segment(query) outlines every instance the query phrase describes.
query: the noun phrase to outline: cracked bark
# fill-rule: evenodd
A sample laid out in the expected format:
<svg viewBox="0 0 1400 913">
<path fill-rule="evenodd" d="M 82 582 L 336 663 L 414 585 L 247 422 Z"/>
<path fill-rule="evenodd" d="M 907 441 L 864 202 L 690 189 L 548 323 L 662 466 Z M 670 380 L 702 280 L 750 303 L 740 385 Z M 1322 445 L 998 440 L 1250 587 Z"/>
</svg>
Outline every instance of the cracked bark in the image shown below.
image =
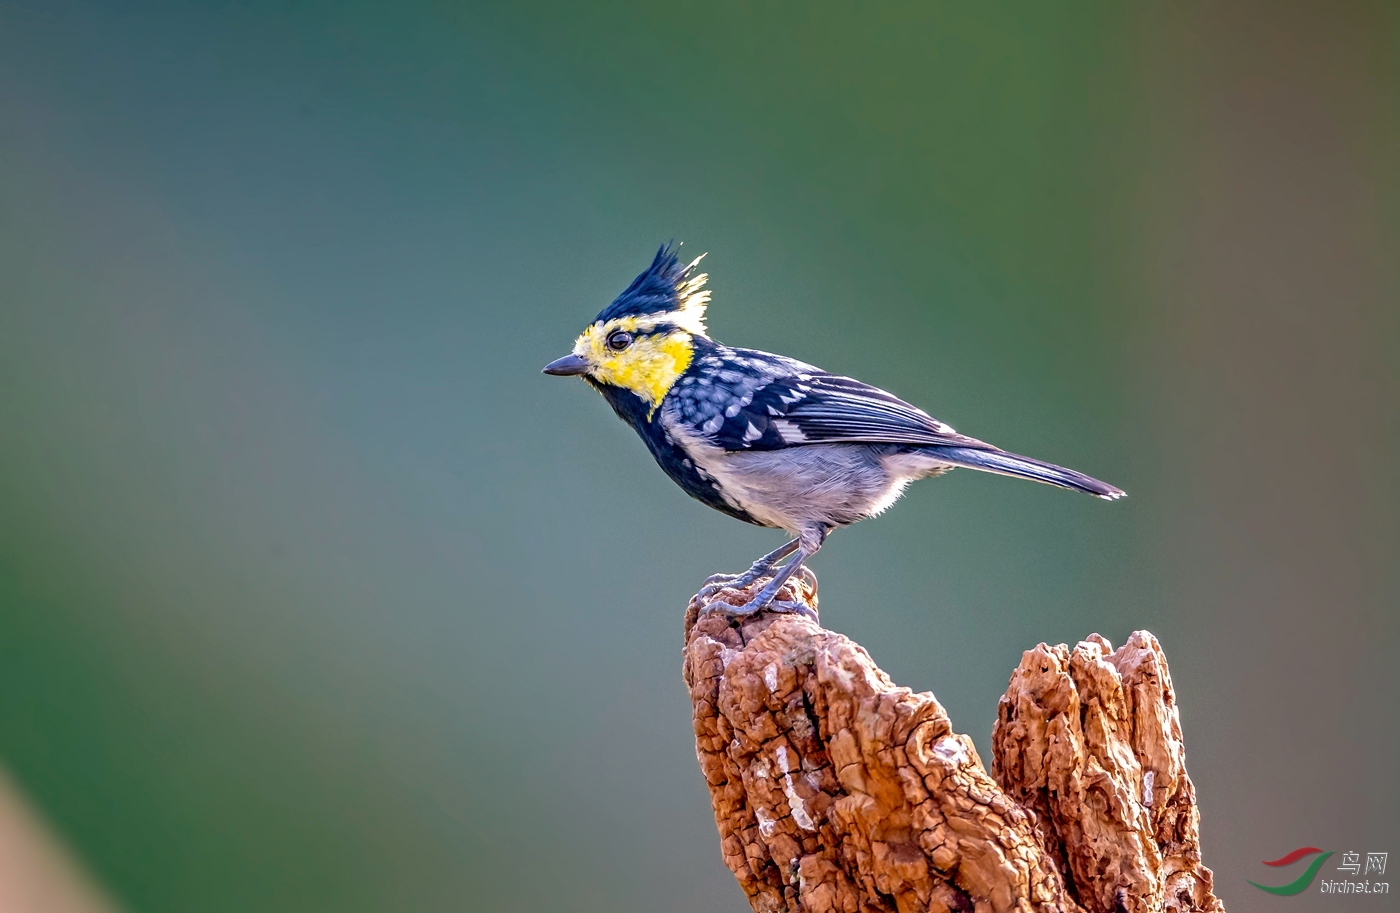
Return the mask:
<svg viewBox="0 0 1400 913">
<path fill-rule="evenodd" d="M 803 617 L 763 613 L 745 619 L 699 612 L 698 596 L 686 612 L 684 674 L 692 700 L 697 757 L 711 795 L 724 860 L 759 913 L 854 913 L 932 911 L 1107 913 L 1224 913 L 1201 859 L 1194 791 L 1186 771 L 1179 719 L 1165 658 L 1153 635 L 1136 631 L 1118 651 L 1096 634 L 1074 647 L 1040 645 L 1024 654 L 1001 702 L 993 734 L 993 773 L 987 773 L 969 737 L 956 732 L 935 696 L 896 686 L 860 645 Z M 816 607 L 815 577 L 791 581 L 780 596 Z M 724 590 L 712 598 L 738 606 L 757 591 Z"/>
</svg>

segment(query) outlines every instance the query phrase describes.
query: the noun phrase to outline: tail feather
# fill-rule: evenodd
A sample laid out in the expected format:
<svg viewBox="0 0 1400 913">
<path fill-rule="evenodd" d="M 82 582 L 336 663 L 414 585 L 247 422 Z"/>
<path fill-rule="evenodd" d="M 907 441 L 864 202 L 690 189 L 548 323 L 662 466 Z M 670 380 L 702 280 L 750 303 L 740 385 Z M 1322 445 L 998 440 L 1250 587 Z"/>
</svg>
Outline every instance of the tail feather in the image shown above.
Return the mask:
<svg viewBox="0 0 1400 913">
<path fill-rule="evenodd" d="M 930 454 L 951 465 L 975 469 L 1040 482 L 1090 494 L 1106 500 L 1113 500 L 1125 496 L 1124 491 L 1079 472 L 1052 464 L 1003 451 L 958 447 L 929 448 Z"/>
</svg>

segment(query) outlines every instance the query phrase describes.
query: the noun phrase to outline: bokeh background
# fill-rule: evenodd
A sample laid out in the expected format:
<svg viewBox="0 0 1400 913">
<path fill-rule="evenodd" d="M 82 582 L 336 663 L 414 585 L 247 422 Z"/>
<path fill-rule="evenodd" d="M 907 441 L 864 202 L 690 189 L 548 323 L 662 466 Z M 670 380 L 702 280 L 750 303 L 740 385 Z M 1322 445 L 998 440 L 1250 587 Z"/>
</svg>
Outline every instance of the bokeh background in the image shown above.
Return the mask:
<svg viewBox="0 0 1400 913">
<path fill-rule="evenodd" d="M 1400 852 L 1397 818 L 1397 362 L 1398 15 L 1387 4 L 870 4 L 98 3 L 5 1 L 0 6 L 0 755 L 8 870 L 62 883 L 29 909 L 244 910 L 741 911 L 747 906 L 720 860 L 680 679 L 681 612 L 706 574 L 739 569 L 781 540 L 690 503 L 650 462 L 643 446 L 584 385 L 538 374 L 670 237 L 709 255 L 716 339 L 781 351 L 890 388 L 967 433 L 1101 476 L 1132 494 L 1116 504 L 970 472 L 919 486 L 887 517 L 837 534 L 817 560 L 826 623 L 860 640 L 901 683 L 935 692 L 986 755 L 996 702 L 1023 648 L 1150 628 L 1170 657 L 1203 818 L 1204 851 L 1229 910 L 1272 910 L 1281 902 L 1244 884 L 1277 875 L 1258 864 L 1298 846 Z M 26 839 L 50 866 L 13 864 Z"/>
</svg>

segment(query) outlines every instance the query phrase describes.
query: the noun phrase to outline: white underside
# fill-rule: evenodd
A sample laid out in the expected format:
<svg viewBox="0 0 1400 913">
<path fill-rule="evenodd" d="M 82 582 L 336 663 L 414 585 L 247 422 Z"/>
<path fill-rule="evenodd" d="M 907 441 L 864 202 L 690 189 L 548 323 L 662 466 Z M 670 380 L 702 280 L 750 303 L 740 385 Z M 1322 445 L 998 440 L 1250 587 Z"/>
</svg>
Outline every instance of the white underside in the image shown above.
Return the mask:
<svg viewBox="0 0 1400 913">
<path fill-rule="evenodd" d="M 946 472 L 951 466 L 920 453 L 887 453 L 888 447 L 850 443 L 812 444 L 769 451 L 727 452 L 690 435 L 677 435 L 696 466 L 716 481 L 727 500 L 765 525 L 783 529 L 796 536 L 819 525 L 839 527 L 882 513 L 900 497 L 909 482 Z"/>
</svg>

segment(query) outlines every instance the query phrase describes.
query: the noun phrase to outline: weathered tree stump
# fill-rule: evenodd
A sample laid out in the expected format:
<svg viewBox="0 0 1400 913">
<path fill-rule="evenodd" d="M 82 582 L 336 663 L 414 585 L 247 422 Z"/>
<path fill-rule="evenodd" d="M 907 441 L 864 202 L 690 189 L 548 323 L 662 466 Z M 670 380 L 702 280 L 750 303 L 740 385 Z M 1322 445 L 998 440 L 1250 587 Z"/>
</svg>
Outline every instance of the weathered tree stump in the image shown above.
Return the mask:
<svg viewBox="0 0 1400 913">
<path fill-rule="evenodd" d="M 935 696 L 896 686 L 860 645 L 801 616 L 763 613 L 747 618 L 701 613 L 694 598 L 686 615 L 684 675 L 691 694 L 698 760 L 710 790 L 724 858 L 757 912 L 1008 911 L 1224 913 L 1199 854 L 1198 818 L 1166 659 L 1152 634 L 1136 631 L 1118 651 L 1096 634 L 1074 647 L 1040 645 L 1024 654 L 1000 706 L 993 734 L 993 773 L 988 775 L 969 737 L 956 733 Z M 808 572 L 780 595 L 816 607 L 815 580 Z M 748 591 L 725 589 L 712 599 L 742 605 L 758 587 Z"/>
</svg>

